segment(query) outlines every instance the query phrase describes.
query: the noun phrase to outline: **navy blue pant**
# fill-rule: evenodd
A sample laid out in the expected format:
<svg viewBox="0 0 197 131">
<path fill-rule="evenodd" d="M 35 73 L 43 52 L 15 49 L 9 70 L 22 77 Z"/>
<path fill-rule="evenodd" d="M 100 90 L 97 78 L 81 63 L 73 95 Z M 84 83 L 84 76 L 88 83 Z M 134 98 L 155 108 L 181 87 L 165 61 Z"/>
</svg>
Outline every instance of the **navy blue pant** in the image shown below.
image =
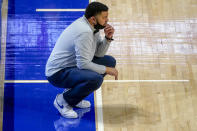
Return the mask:
<svg viewBox="0 0 197 131">
<path fill-rule="evenodd" d="M 64 98 L 70 106 L 74 107 L 77 104 L 83 99 L 94 91 L 98 89 L 101 85 L 103 81 L 103 77 L 107 74 L 100 74 L 96 72 L 90 70 L 84 69 L 83 70 L 79 69 L 76 67 L 68 67 L 70 68 L 66 68 L 59 71 L 53 75 L 49 77 L 47 77 L 48 81 L 53 85 L 57 87 L 64 88 L 70 88 L 70 90 L 64 93 L 63 96 Z M 116 63 L 116 60 L 111 56 L 106 55 L 103 57 L 94 57 L 92 61 L 92 62 L 109 67 L 115 67 Z"/>
</svg>

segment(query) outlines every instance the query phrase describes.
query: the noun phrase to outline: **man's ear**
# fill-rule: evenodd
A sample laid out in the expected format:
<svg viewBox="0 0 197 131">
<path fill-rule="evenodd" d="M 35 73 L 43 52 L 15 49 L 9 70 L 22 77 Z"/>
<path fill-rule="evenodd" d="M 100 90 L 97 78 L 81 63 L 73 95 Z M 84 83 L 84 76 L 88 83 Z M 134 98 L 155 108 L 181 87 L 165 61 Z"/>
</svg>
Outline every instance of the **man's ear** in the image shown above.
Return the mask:
<svg viewBox="0 0 197 131">
<path fill-rule="evenodd" d="M 93 24 L 97 24 L 96 21 L 96 19 L 94 15 L 93 17 L 92 15 L 91 20 L 93 23 Z"/>
</svg>

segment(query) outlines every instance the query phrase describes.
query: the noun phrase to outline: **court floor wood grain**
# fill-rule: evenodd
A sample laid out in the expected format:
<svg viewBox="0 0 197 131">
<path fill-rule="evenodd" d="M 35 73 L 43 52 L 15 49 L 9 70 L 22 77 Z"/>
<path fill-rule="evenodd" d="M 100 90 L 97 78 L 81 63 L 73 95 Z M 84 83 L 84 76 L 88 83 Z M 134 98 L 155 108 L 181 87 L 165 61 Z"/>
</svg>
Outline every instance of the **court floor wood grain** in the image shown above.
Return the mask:
<svg viewBox="0 0 197 131">
<path fill-rule="evenodd" d="M 105 131 L 197 131 L 197 44 L 197 0 L 111 0 L 97 0 L 108 5 L 109 7 L 109 23 L 114 26 L 115 30 L 114 40 L 107 54 L 113 55 L 117 61 L 117 68 L 119 71 L 119 80 L 189 80 L 176 82 L 174 81 L 126 82 L 109 82 L 103 83 L 102 88 L 103 118 Z M 111 80 L 115 78 L 108 76 L 104 80 Z"/>
</svg>

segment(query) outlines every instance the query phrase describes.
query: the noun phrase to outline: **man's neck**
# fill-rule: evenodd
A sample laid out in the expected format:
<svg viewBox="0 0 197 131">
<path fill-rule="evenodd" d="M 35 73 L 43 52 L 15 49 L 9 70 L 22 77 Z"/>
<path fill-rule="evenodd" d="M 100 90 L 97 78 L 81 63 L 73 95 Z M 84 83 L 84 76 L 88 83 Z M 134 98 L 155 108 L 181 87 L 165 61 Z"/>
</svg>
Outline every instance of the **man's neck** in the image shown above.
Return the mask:
<svg viewBox="0 0 197 131">
<path fill-rule="evenodd" d="M 89 18 L 88 21 L 92 27 L 93 28 L 94 28 L 94 24 L 93 23 Z"/>
</svg>

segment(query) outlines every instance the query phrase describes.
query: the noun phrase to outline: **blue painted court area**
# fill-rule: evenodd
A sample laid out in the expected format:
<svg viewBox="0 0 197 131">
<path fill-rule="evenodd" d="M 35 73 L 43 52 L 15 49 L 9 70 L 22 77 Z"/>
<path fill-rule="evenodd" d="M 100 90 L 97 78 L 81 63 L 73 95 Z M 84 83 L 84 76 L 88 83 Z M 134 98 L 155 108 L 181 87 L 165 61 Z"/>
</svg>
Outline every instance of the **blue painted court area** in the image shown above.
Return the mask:
<svg viewBox="0 0 197 131">
<path fill-rule="evenodd" d="M 34 11 L 37 9 L 85 9 L 89 2 L 89 0 L 9 0 L 9 13 L 14 14 L 38 14 Z"/>
<path fill-rule="evenodd" d="M 56 94 L 63 92 L 63 89 L 58 89 L 54 87 L 47 83 L 45 84 L 37 84 L 33 83 L 25 84 L 16 84 L 9 83 L 11 84 L 5 84 L 4 107 L 3 130 L 6 131 L 43 131 L 71 131 L 77 131 L 82 130 L 87 131 L 91 131 L 95 130 L 95 122 L 94 99 L 94 94 L 92 94 L 85 99 L 90 100 L 92 105 L 91 108 L 83 109 L 75 108 L 74 110 L 79 114 L 79 118 L 75 119 L 68 119 L 61 117 L 57 110 L 53 106 L 53 102 L 55 98 Z"/>
<path fill-rule="evenodd" d="M 6 47 L 5 80 L 46 80 L 45 75 L 45 64 L 54 46 L 56 41 L 63 30 L 75 20 L 83 15 L 85 12 L 36 12 L 36 8 L 58 8 L 83 9 L 88 5 L 89 1 L 87 0 L 46 0 L 42 1 L 38 0 L 8 0 L 7 40 Z M 4 87 L 4 101 L 3 124 L 3 131 L 50 131 L 76 131 L 81 130 L 88 131 L 92 131 L 96 130 L 95 123 L 94 95 L 92 94 L 86 98 L 91 101 L 91 108 L 87 109 L 75 109 L 79 116 L 79 119 L 67 119 L 62 117 L 53 106 L 53 102 L 55 98 L 56 94 L 63 92 L 63 89 L 57 88 L 48 83 L 6 83 Z"/>
<path fill-rule="evenodd" d="M 37 0 L 29 1 L 31 0 L 8 0 L 8 10 L 7 33 L 6 55 L 5 78 L 7 80 L 44 80 L 46 79 L 44 74 L 46 62 L 54 46 L 56 41 L 60 35 L 63 30 L 75 20 L 80 17 L 85 13 L 83 12 L 36 12 L 37 7 L 41 8 L 47 8 L 47 4 L 49 7 L 53 4 L 54 7 L 59 8 L 85 8 L 88 4 L 89 0 L 59 0 L 58 2 L 54 0 L 43 1 Z"/>
<path fill-rule="evenodd" d="M 5 71 L 6 69 L 5 79 L 8 80 L 45 80 L 45 74 L 44 74 L 46 62 L 54 46 L 56 41 L 63 30 L 76 19 L 82 16 L 84 12 L 69 12 L 65 13 L 62 13 L 58 15 L 54 13 L 54 15 L 49 15 L 39 14 L 25 14 L 21 15 L 17 14 L 16 15 L 8 14 L 8 25 L 6 52 L 6 64 Z"/>
<path fill-rule="evenodd" d="M 44 72 L 45 70 L 45 65 L 48 58 L 54 46 L 56 41 L 60 35 L 63 30 L 75 20 L 80 17 L 85 13 L 83 12 L 36 12 L 36 14 L 12 14 L 13 10 L 9 8 L 8 16 L 7 29 L 7 33 L 6 56 L 6 64 L 5 71 L 6 69 L 5 79 L 8 80 L 45 80 Z M 11 7 L 11 4 L 8 5 Z"/>
</svg>

